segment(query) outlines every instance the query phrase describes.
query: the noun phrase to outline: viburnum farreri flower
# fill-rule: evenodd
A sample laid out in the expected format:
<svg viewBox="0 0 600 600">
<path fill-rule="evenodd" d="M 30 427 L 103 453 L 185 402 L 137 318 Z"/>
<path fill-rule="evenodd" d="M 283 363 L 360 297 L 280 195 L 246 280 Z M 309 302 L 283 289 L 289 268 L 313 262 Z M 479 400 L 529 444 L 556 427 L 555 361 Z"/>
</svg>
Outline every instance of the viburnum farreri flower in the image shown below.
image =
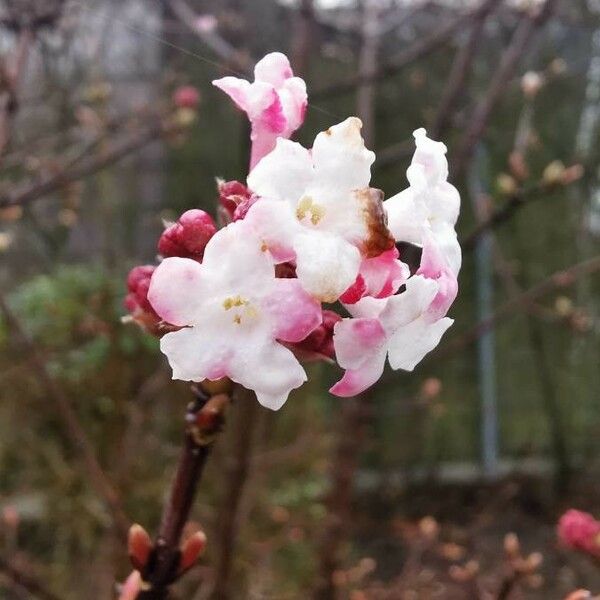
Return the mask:
<svg viewBox="0 0 600 600">
<path fill-rule="evenodd" d="M 187 258 L 168 257 L 158 266 L 152 278 L 148 298 L 157 313 L 167 322 L 183 328 L 178 331 L 166 334 L 161 340 L 161 349 L 167 355 L 175 378 L 189 381 L 214 380 L 227 377 L 256 392 L 259 403 L 277 410 L 285 401 L 290 391 L 300 386 L 307 378 L 304 370 L 291 351 L 279 342 L 300 342 L 320 325 L 322 317 L 319 303 L 305 292 L 296 279 L 276 279 L 274 266 L 269 253 L 261 249 L 261 243 L 244 221 L 238 221 L 219 231 L 206 246 L 202 264 Z"/>
<path fill-rule="evenodd" d="M 282 262 L 295 260 L 297 277 L 307 291 L 324 302 L 334 302 L 355 282 L 363 258 L 372 258 L 394 247 L 394 241 L 386 226 L 382 204 L 383 194 L 378 190 L 369 187 L 371 165 L 375 159 L 374 153 L 366 149 L 360 133 L 361 123 L 359 119 L 352 117 L 317 135 L 311 152 L 293 141 L 279 139 L 275 149 L 258 163 L 248 177 L 248 187 L 261 198 L 252 206 L 246 218 L 253 225 L 276 259 Z"/>
<path fill-rule="evenodd" d="M 306 85 L 303 79 L 294 76 L 287 57 L 281 53 L 275 52 L 267 55 L 256 64 L 254 71 L 255 81 L 251 83 L 243 79 L 229 76 L 213 81 L 214 85 L 228 94 L 239 108 L 246 112 L 251 123 L 251 136 L 252 146 L 250 164 L 251 168 L 264 156 L 273 149 L 278 138 L 288 138 L 303 124 L 307 103 Z"/>
<path fill-rule="evenodd" d="M 293 75 L 286 56 L 274 52 L 257 63 L 253 84 L 230 76 L 215 82 L 247 113 L 252 127 L 252 167 L 246 182 L 217 180 L 220 216 L 227 225 L 218 232 L 210 215 L 196 208 L 186 212 L 161 235 L 159 267 L 140 267 L 130 278 L 128 304 L 135 314 L 152 315 L 151 332 L 161 337 L 161 349 L 167 356 L 175 378 L 190 381 L 230 379 L 255 392 L 260 403 L 275 410 L 307 379 L 300 361 L 319 360 L 336 361 L 346 372 L 330 391 L 339 397 L 359 394 L 377 381 L 383 372 L 386 358 L 393 369 L 412 370 L 437 344 L 453 321 L 446 316 L 457 295 L 461 253 L 454 227 L 461 207 L 459 193 L 449 182 L 445 144 L 428 139 L 424 129 L 415 130 L 416 150 L 407 174 L 408 188 L 385 201 L 383 192 L 370 186 L 371 168 L 376 155 L 365 147 L 359 118 L 351 117 L 318 134 L 310 150 L 288 139 L 302 123 L 306 106 L 305 83 Z M 418 247 L 420 265 L 409 268 L 398 245 L 401 241 Z M 323 310 L 320 303 L 338 303 Z"/>
</svg>

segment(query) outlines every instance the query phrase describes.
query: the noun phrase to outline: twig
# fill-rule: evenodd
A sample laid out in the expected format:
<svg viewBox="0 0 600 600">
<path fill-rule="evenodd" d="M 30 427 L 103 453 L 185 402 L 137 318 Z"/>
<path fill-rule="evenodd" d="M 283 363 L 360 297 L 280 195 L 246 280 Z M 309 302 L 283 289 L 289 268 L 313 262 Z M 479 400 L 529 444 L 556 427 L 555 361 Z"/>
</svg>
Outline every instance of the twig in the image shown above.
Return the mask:
<svg viewBox="0 0 600 600">
<path fill-rule="evenodd" d="M 431 357 L 437 359 L 451 355 L 458 355 L 458 351 L 468 346 L 482 334 L 494 327 L 503 320 L 514 315 L 516 310 L 528 307 L 540 298 L 555 290 L 571 286 L 580 278 L 600 271 L 600 254 L 587 260 L 558 271 L 541 281 L 518 296 L 502 304 L 490 318 L 481 321 L 463 334 L 456 336 L 440 347 L 438 351 L 431 353 Z"/>
<path fill-rule="evenodd" d="M 85 473 L 89 479 L 92 486 L 104 501 L 111 513 L 116 528 L 122 537 L 126 538 L 130 523 L 123 509 L 119 495 L 98 461 L 94 449 L 71 404 L 65 393 L 50 374 L 45 361 L 34 341 L 29 337 L 19 320 L 9 307 L 2 295 L 0 295 L 0 311 L 3 315 L 9 328 L 20 342 L 27 353 L 38 378 L 48 396 L 56 408 L 70 442 L 79 450 Z"/>
<path fill-rule="evenodd" d="M 504 205 L 493 212 L 486 218 L 477 224 L 470 233 L 463 237 L 461 241 L 461 246 L 464 252 L 469 252 L 474 249 L 477 242 L 483 234 L 499 226 L 512 218 L 516 212 L 526 205 L 532 202 L 546 197 L 545 194 L 553 192 L 561 188 L 555 184 L 550 184 L 542 180 L 528 187 L 521 188 L 513 193 L 504 204 Z"/>
<path fill-rule="evenodd" d="M 352 486 L 366 432 L 366 426 L 371 410 L 368 395 L 342 400 L 340 426 L 336 433 L 336 446 L 330 470 L 330 491 L 327 497 L 327 515 L 324 522 L 322 535 L 319 541 L 317 551 L 318 570 L 315 587 L 312 594 L 313 600 L 332 600 L 335 596 L 335 584 L 332 577 L 338 567 L 340 556 L 340 547 L 350 528 Z"/>
<path fill-rule="evenodd" d="M 177 468 L 168 500 L 164 508 L 157 538 L 150 556 L 141 573 L 146 587 L 138 596 L 138 600 L 162 600 L 168 597 L 169 587 L 182 575 L 180 562 L 181 554 L 180 545 L 183 529 L 189 518 L 197 487 L 214 441 L 221 430 L 224 422 L 224 412 L 229 402 L 229 397 L 224 394 L 210 396 L 198 386 L 193 386 L 195 399 L 188 407 L 186 415 L 186 429 L 184 441 Z"/>
<path fill-rule="evenodd" d="M 313 0 L 301 0 L 295 18 L 294 31 L 292 41 L 292 65 L 296 74 L 305 77 L 307 74 L 314 35 L 315 21 L 315 14 Z"/>
<path fill-rule="evenodd" d="M 427 37 L 421 38 L 403 51 L 389 64 L 384 66 L 365 76 L 360 74 L 349 78 L 345 81 L 328 86 L 311 94 L 313 101 L 351 92 L 360 85 L 371 83 L 384 79 L 396 73 L 416 61 L 435 51 L 460 29 L 466 26 L 466 21 L 477 17 L 483 9 L 484 3 L 469 13 L 461 14 L 457 17 L 448 21 L 437 30 Z"/>
<path fill-rule="evenodd" d="M 552 12 L 557 0 L 547 0 L 541 9 L 524 17 L 514 33 L 509 45 L 503 54 L 499 65 L 491 80 L 486 93 L 480 103 L 476 106 L 469 126 L 465 134 L 463 142 L 456 155 L 452 171 L 456 178 L 465 170 L 478 142 L 484 133 L 493 110 L 505 90 L 507 83 L 512 77 L 516 69 L 535 33 L 546 21 Z"/>
<path fill-rule="evenodd" d="M 49 590 L 36 579 L 29 574 L 25 573 L 21 570 L 9 562 L 6 558 L 0 557 L 0 573 L 5 575 L 9 580 L 17 586 L 22 588 L 34 597 L 43 600 L 60 600 L 59 597 Z"/>
<path fill-rule="evenodd" d="M 72 168 L 61 169 L 59 172 L 43 177 L 21 189 L 16 190 L 0 197 L 0 209 L 16 206 L 23 206 L 54 192 L 79 180 L 93 174 L 117 162 L 126 156 L 152 142 L 162 136 L 175 131 L 173 127 L 163 124 L 157 124 L 124 140 L 114 143 L 106 148 L 101 154 L 84 159 L 80 159 Z M 94 147 L 91 143 L 88 147 Z"/>
<path fill-rule="evenodd" d="M 247 75 L 251 73 L 252 64 L 252 60 L 239 51 L 213 29 L 204 29 L 198 25 L 199 21 L 199 15 L 183 0 L 163 0 L 165 7 L 183 24 L 204 43 L 223 61 L 231 65 L 240 74 Z"/>
<path fill-rule="evenodd" d="M 486 0 L 478 14 L 474 16 L 468 39 L 458 52 L 454 61 L 435 117 L 430 127 L 429 135 L 434 139 L 439 139 L 446 127 L 459 98 L 464 91 L 481 38 L 487 18 L 503 0 Z"/>
<path fill-rule="evenodd" d="M 217 600 L 225 600 L 231 597 L 230 587 L 233 558 L 239 524 L 239 508 L 251 465 L 252 454 L 251 449 L 257 422 L 260 414 L 260 406 L 256 401 L 252 393 L 239 393 L 240 397 L 236 398 L 236 425 L 233 433 L 234 447 L 227 469 L 224 497 L 220 505 L 220 511 L 217 518 L 217 553 L 214 581 L 211 597 Z"/>
</svg>

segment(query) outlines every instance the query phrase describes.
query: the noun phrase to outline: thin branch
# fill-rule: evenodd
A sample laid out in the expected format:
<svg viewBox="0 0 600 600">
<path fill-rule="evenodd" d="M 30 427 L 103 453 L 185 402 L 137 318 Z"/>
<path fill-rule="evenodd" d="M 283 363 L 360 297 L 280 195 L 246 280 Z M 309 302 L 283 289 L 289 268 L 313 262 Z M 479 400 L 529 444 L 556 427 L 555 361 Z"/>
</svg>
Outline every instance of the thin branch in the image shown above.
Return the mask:
<svg viewBox="0 0 600 600">
<path fill-rule="evenodd" d="M 123 509 L 119 495 L 100 464 L 88 436 L 81 424 L 75 411 L 66 395 L 55 379 L 51 376 L 45 360 L 34 341 L 29 337 L 16 315 L 12 312 L 4 298 L 0 294 L 0 311 L 10 329 L 26 351 L 37 376 L 49 398 L 53 402 L 68 438 L 74 447 L 78 449 L 84 467 L 84 471 L 97 494 L 103 499 L 111 514 L 116 528 L 122 537 L 126 538 L 130 523 Z"/>
<path fill-rule="evenodd" d="M 557 271 L 524 292 L 501 305 L 490 318 L 481 321 L 461 335 L 456 336 L 440 347 L 438 351 L 433 352 L 430 356 L 436 360 L 450 355 L 458 355 L 458 351 L 462 350 L 478 339 L 478 337 L 496 326 L 502 321 L 515 315 L 518 310 L 526 309 L 539 299 L 556 290 L 572 286 L 580 278 L 600 271 L 600 254 L 589 259 L 562 270 Z"/>
<path fill-rule="evenodd" d="M 224 423 L 224 412 L 229 402 L 229 397 L 224 394 L 210 396 L 198 386 L 193 386 L 195 399 L 188 407 L 185 420 L 186 424 L 185 438 L 168 500 L 164 508 L 157 538 L 148 560 L 141 572 L 146 588 L 138 596 L 138 600 L 163 600 L 169 597 L 169 588 L 182 574 L 180 561 L 181 557 L 180 545 L 183 529 L 189 518 L 198 485 L 213 444 Z"/>
<path fill-rule="evenodd" d="M 255 438 L 255 432 L 260 412 L 260 407 L 252 393 L 239 393 L 235 427 L 233 434 L 233 450 L 227 466 L 224 496 L 220 504 L 220 509 L 217 519 L 217 554 L 214 581 L 211 597 L 216 600 L 225 600 L 232 597 L 230 587 L 234 553 L 239 525 L 239 509 L 244 489 L 246 485 L 252 461 L 252 445 Z"/>
<path fill-rule="evenodd" d="M 486 218 L 480 221 L 461 241 L 461 246 L 464 252 L 471 252 L 482 235 L 508 221 L 523 207 L 535 201 L 546 197 L 546 194 L 557 191 L 561 187 L 555 184 L 548 184 L 542 180 L 528 187 L 521 188 L 513 193 L 504 204 L 503 206 L 495 210 Z"/>
<path fill-rule="evenodd" d="M 465 88 L 466 83 L 471 72 L 473 63 L 483 32 L 485 23 L 488 17 L 503 0 L 487 0 L 482 6 L 481 11 L 474 17 L 468 39 L 458 52 L 454 61 L 435 117 L 430 127 L 429 136 L 438 140 L 446 128 L 458 101 Z"/>
<path fill-rule="evenodd" d="M 463 172 L 471 158 L 475 148 L 485 131 L 494 108 L 504 92 L 508 83 L 514 74 L 519 62 L 523 57 L 534 35 L 550 16 L 558 0 L 547 0 L 542 8 L 524 17 L 514 33 L 509 45 L 503 54 L 499 65 L 491 80 L 486 93 L 480 103 L 475 107 L 470 124 L 465 134 L 462 145 L 457 152 L 452 171 L 456 178 Z"/>
<path fill-rule="evenodd" d="M 327 515 L 323 524 L 323 532 L 319 540 L 317 550 L 317 577 L 312 596 L 313 600 L 330 600 L 336 597 L 335 592 L 334 572 L 338 569 L 340 560 L 340 547 L 350 531 L 352 490 L 354 478 L 366 432 L 371 409 L 368 396 L 363 394 L 357 397 L 342 400 L 339 428 L 336 432 L 336 445 L 330 469 L 330 490 L 326 499 Z"/>
<path fill-rule="evenodd" d="M 24 206 L 34 201 L 61 189 L 79 180 L 98 172 L 165 135 L 176 131 L 173 127 L 162 123 L 154 125 L 149 128 L 123 140 L 113 143 L 96 156 L 91 156 L 86 159 L 79 157 L 77 163 L 70 168 L 64 168 L 55 173 L 41 178 L 24 187 L 0 196 L 0 209 L 16 206 Z M 91 143 L 86 147 L 93 148 L 95 144 Z"/>
<path fill-rule="evenodd" d="M 483 9 L 485 3 L 468 13 L 463 13 L 453 19 L 449 20 L 437 30 L 430 35 L 419 39 L 399 54 L 391 63 L 380 68 L 366 76 L 359 74 L 339 83 L 334 84 L 312 93 L 311 97 L 313 101 L 351 92 L 361 85 L 378 81 L 386 78 L 398 72 L 418 60 L 433 52 L 443 45 L 446 41 L 458 31 L 466 26 L 467 21 L 478 16 Z"/>
<path fill-rule="evenodd" d="M 0 574 L 5 576 L 16 586 L 24 589 L 35 598 L 42 600 L 60 600 L 60 598 L 48 589 L 37 579 L 13 565 L 10 561 L 0 556 Z"/>
<path fill-rule="evenodd" d="M 184 25 L 205 44 L 223 61 L 231 65 L 239 74 L 246 75 L 250 74 L 254 62 L 223 38 L 215 29 L 210 29 L 204 28 L 199 24 L 201 21 L 200 16 L 189 6 L 185 0 L 163 0 L 166 8 Z"/>
</svg>

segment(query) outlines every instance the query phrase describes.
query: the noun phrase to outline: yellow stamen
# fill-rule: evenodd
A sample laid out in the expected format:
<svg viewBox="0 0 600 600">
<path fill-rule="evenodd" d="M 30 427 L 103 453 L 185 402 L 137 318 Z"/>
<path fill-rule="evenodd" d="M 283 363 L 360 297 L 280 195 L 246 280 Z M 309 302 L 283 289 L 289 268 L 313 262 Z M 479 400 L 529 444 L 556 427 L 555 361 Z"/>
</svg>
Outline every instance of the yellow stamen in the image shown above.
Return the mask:
<svg viewBox="0 0 600 600">
<path fill-rule="evenodd" d="M 310 219 L 313 225 L 317 225 L 324 216 L 325 214 L 325 209 L 321 206 L 315 203 L 313 199 L 309 196 L 304 196 L 299 202 L 297 206 L 296 213 L 297 218 L 301 221 L 306 218 L 307 214 L 310 214 Z"/>
</svg>

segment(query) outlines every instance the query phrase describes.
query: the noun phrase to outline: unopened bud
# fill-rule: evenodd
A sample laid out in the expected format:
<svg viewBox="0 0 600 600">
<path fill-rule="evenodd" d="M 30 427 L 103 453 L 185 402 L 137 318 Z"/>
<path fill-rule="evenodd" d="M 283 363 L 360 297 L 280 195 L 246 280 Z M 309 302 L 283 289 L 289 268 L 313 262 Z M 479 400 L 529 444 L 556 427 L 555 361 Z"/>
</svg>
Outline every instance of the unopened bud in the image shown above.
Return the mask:
<svg viewBox="0 0 600 600">
<path fill-rule="evenodd" d="M 174 125 L 182 129 L 188 128 L 195 122 L 197 118 L 197 114 L 196 110 L 189 108 L 178 108 L 174 116 Z"/>
<path fill-rule="evenodd" d="M 516 180 L 510 175 L 506 173 L 502 173 L 498 175 L 496 182 L 497 187 L 500 192 L 505 195 L 510 195 L 514 194 L 518 190 L 518 186 Z"/>
<path fill-rule="evenodd" d="M 439 533 L 439 525 L 436 520 L 436 519 L 431 516 L 426 516 L 419 521 L 419 529 L 422 535 L 427 538 L 432 539 L 436 537 Z"/>
<path fill-rule="evenodd" d="M 16 206 L 11 206 L 0 210 L 0 220 L 9 222 L 13 222 L 21 219 L 23 214 L 23 210 L 21 206 L 15 205 Z"/>
<path fill-rule="evenodd" d="M 509 157 L 509 164 L 510 170 L 513 176 L 517 179 L 521 181 L 526 180 L 529 176 L 529 169 L 525 161 L 525 159 L 522 153 L 518 151 L 512 151 Z"/>
<path fill-rule="evenodd" d="M 158 244 L 158 251 L 164 257 L 182 257 L 201 261 L 208 242 L 216 232 L 216 226 L 211 216 L 203 210 L 193 209 L 183 213 L 177 222 L 167 227 L 160 237 Z"/>
<path fill-rule="evenodd" d="M 128 552 L 130 560 L 134 568 L 141 571 L 146 565 L 153 547 L 150 537 L 144 528 L 140 524 L 135 524 L 130 527 L 128 535 Z"/>
<path fill-rule="evenodd" d="M 239 212 L 236 219 L 236 211 L 238 207 L 247 203 L 252 195 L 249 189 L 242 183 L 234 180 L 228 181 L 217 180 L 217 184 L 219 196 L 219 202 L 226 211 L 231 220 L 236 220 L 240 218 Z"/>
<path fill-rule="evenodd" d="M 181 554 L 178 571 L 179 575 L 192 567 L 203 552 L 206 546 L 206 536 L 203 531 L 198 531 L 191 535 L 183 544 L 181 548 Z"/>
<path fill-rule="evenodd" d="M 545 81 L 543 75 L 537 72 L 530 71 L 525 73 L 521 79 L 521 88 L 524 95 L 528 100 L 534 99 L 537 94 L 543 86 Z"/>
<path fill-rule="evenodd" d="M 173 103 L 179 108 L 192 109 L 196 109 L 198 105 L 200 97 L 199 91 L 194 87 L 190 85 L 186 85 L 178 87 L 173 94 Z"/>
<path fill-rule="evenodd" d="M 564 164 L 560 161 L 556 160 L 548 164 L 544 170 L 542 178 L 544 183 L 548 185 L 555 185 L 562 184 L 562 179 L 565 172 L 565 168 Z"/>
<path fill-rule="evenodd" d="M 584 168 L 581 164 L 576 164 L 565 168 L 565 169 L 562 175 L 561 182 L 564 185 L 569 185 L 582 178 L 585 172 Z"/>
<path fill-rule="evenodd" d="M 425 399 L 433 399 L 439 395 L 442 389 L 442 383 L 440 379 L 435 377 L 430 377 L 425 379 L 421 387 L 421 393 Z"/>
<path fill-rule="evenodd" d="M 508 533 L 504 539 L 504 550 L 506 554 L 509 558 L 517 558 L 520 554 L 520 543 L 518 538 L 515 533 Z"/>
<path fill-rule="evenodd" d="M 592 596 L 591 592 L 587 590 L 580 589 L 573 592 L 566 597 L 565 600 L 591 600 Z"/>
<path fill-rule="evenodd" d="M 333 341 L 333 335 L 335 324 L 343 318 L 333 311 L 327 310 L 322 310 L 322 323 L 303 340 L 290 346 L 297 357 L 304 361 L 317 360 L 323 360 L 330 361 L 335 359 L 335 351 Z"/>
<path fill-rule="evenodd" d="M 552 74 L 556 76 L 559 76 L 563 74 L 567 71 L 567 64 L 565 60 L 561 58 L 557 58 L 552 60 L 549 66 L 549 69 Z"/>
</svg>

